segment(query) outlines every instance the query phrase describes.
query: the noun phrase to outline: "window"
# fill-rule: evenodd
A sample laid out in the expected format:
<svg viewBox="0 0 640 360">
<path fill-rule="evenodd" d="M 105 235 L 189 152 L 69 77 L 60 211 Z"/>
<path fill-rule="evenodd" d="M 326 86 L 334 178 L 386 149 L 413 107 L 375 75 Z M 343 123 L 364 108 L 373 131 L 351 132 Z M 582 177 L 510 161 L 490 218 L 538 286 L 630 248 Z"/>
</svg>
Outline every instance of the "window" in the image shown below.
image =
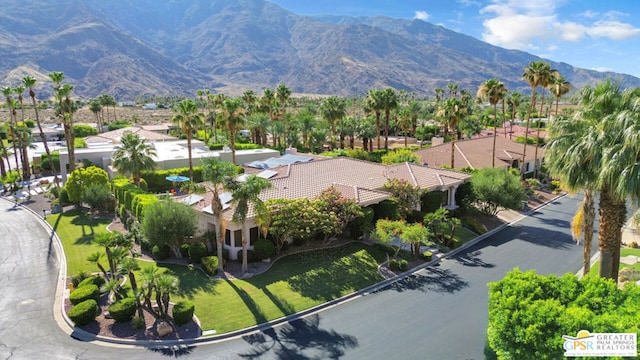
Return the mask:
<svg viewBox="0 0 640 360">
<path fill-rule="evenodd" d="M 235 229 L 234 234 L 235 247 L 241 247 L 243 238 L 242 230 L 236 230 Z"/>
<path fill-rule="evenodd" d="M 231 246 L 231 234 L 230 230 L 227 229 L 225 233 L 225 243 L 226 245 Z"/>
<path fill-rule="evenodd" d="M 259 236 L 259 231 L 258 227 L 254 227 L 250 229 L 250 246 L 253 246 L 256 241 L 258 240 Z"/>
</svg>

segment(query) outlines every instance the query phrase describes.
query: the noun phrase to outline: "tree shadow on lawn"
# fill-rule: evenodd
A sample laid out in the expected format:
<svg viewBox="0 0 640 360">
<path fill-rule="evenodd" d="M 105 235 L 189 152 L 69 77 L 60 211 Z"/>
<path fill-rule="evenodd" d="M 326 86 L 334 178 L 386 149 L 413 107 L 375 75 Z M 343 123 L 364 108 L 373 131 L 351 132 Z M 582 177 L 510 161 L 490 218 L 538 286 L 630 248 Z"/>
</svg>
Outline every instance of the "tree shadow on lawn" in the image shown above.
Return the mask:
<svg viewBox="0 0 640 360">
<path fill-rule="evenodd" d="M 54 230 L 57 230 L 61 217 L 69 217 L 73 218 L 70 222 L 70 224 L 80 228 L 82 235 L 73 243 L 77 245 L 87 245 L 92 243 L 94 239 L 96 231 L 102 228 L 106 230 L 106 226 L 111 223 L 111 220 L 102 218 L 95 219 L 80 210 L 72 210 L 60 214 L 54 226 Z"/>
<path fill-rule="evenodd" d="M 295 268 L 295 274 L 285 272 L 280 275 L 280 269 L 270 269 L 276 271 L 277 277 L 261 275 L 245 280 L 261 289 L 265 289 L 271 283 L 282 281 L 287 282 L 291 290 L 311 299 L 324 302 L 332 300 L 383 280 L 377 270 L 377 264 L 373 264 L 377 258 L 376 249 L 362 244 L 350 244 L 337 249 L 341 251 L 322 250 L 303 254 L 292 255 L 298 258 L 282 259 L 275 265 L 284 267 L 284 270 Z M 310 260 L 306 262 L 305 255 L 312 257 L 326 257 L 325 261 L 318 262 Z M 301 261 L 295 265 L 289 266 L 287 261 Z M 361 251 L 365 251 L 367 255 L 356 255 Z M 285 303 L 280 303 L 280 309 L 285 308 Z M 371 258 L 371 262 L 366 261 Z"/>
<path fill-rule="evenodd" d="M 220 283 L 219 280 L 213 279 L 206 276 L 199 270 L 192 266 L 178 265 L 172 264 L 160 263 L 156 266 L 167 269 L 167 273 L 177 277 L 180 282 L 179 289 L 176 294 L 181 297 L 192 299 L 197 293 L 204 292 L 211 295 L 216 295 L 217 293 L 216 286 Z"/>
<path fill-rule="evenodd" d="M 358 347 L 358 341 L 356 337 L 339 333 L 333 330 L 325 330 L 320 328 L 320 316 L 316 314 L 305 318 L 292 321 L 285 325 L 275 328 L 270 327 L 259 333 L 243 336 L 243 339 L 253 347 L 249 352 L 238 355 L 243 359 L 256 359 L 266 356 L 270 358 L 285 359 L 338 359 L 344 356 L 346 350 Z"/>
</svg>

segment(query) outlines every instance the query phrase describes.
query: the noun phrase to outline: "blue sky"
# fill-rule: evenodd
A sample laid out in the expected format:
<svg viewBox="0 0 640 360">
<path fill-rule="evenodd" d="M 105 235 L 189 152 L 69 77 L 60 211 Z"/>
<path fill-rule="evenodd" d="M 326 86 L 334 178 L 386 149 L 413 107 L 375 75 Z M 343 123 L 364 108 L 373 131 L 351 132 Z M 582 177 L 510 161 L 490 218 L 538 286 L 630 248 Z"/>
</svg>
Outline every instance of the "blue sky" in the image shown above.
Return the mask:
<svg viewBox="0 0 640 360">
<path fill-rule="evenodd" d="M 640 77 L 640 1 L 636 0 L 448 0 L 386 0 L 269 0 L 288 10 L 301 15 L 314 15 L 329 14 L 334 15 L 367 16 L 384 15 L 396 18 L 411 19 L 418 18 L 479 39 L 504 48 L 522 50 L 544 58 L 588 69 L 614 71 Z"/>
</svg>

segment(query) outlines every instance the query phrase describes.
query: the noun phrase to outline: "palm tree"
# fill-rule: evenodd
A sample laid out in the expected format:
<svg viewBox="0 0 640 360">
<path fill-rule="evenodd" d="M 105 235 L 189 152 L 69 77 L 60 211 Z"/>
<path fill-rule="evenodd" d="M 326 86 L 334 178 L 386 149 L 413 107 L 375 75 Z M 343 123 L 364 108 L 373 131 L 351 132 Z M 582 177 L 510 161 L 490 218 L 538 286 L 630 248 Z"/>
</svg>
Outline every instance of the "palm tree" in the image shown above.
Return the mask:
<svg viewBox="0 0 640 360">
<path fill-rule="evenodd" d="M 157 155 L 154 146 L 146 143 L 145 139 L 140 138 L 137 134 L 127 132 L 120 139 L 121 144 L 115 148 L 113 156 L 113 166 L 122 174 L 130 174 L 133 178 L 135 185 L 139 187 L 141 174 L 142 170 L 151 170 L 157 166 L 153 158 Z"/>
<path fill-rule="evenodd" d="M 398 95 L 395 90 L 389 87 L 383 90 L 380 97 L 381 106 L 385 114 L 385 124 L 384 128 L 385 142 L 385 149 L 388 150 L 388 142 L 389 124 L 390 114 L 391 110 L 397 108 L 399 103 L 399 99 Z"/>
<path fill-rule="evenodd" d="M 194 182 L 192 151 L 191 143 L 194 129 L 199 129 L 203 121 L 203 114 L 199 113 L 197 103 L 191 99 L 185 99 L 181 101 L 173 108 L 174 114 L 171 119 L 171 122 L 178 125 L 186 136 L 187 140 L 188 157 L 189 167 L 189 173 L 190 181 Z"/>
<path fill-rule="evenodd" d="M 11 120 L 10 129 L 12 137 L 12 145 L 14 154 L 14 158 L 16 165 L 16 170 L 20 170 L 18 156 L 19 153 L 17 147 L 18 142 L 17 135 L 17 121 L 15 107 L 15 101 L 12 97 L 12 94 L 14 94 L 14 91 L 12 87 L 3 87 L 1 90 L 6 99 L 7 104 L 9 112 L 10 120 Z"/>
<path fill-rule="evenodd" d="M 105 254 L 99 251 L 95 251 L 97 252 L 92 253 L 87 257 L 87 261 L 92 264 L 95 264 L 100 270 L 103 274 L 106 280 L 110 279 L 106 270 L 102 264 L 100 262 L 101 259 L 104 255 Z"/>
<path fill-rule="evenodd" d="M 547 64 L 544 68 L 540 75 L 541 97 L 541 102 L 539 116 L 538 114 L 539 121 L 537 125 L 536 144 L 534 152 L 534 178 L 537 178 L 539 166 L 538 165 L 538 143 L 540 136 L 540 130 L 541 126 L 540 121 L 543 115 L 543 111 L 545 90 L 552 83 L 553 79 L 560 76 L 558 71 L 549 67 L 551 66 Z"/>
<path fill-rule="evenodd" d="M 570 188 L 584 189 L 586 194 L 590 191 L 598 191 L 600 195 L 599 208 L 600 219 L 598 237 L 600 256 L 599 276 L 616 280 L 618 275 L 622 228 L 626 217 L 626 198 L 637 200 L 639 190 L 637 160 L 640 151 L 636 142 L 640 137 L 640 120 L 637 115 L 638 96 L 631 90 L 623 94 L 620 90 L 619 84 L 607 79 L 594 87 L 586 86 L 579 93 L 581 109 L 576 114 L 572 122 L 562 119 L 552 123 L 549 160 L 551 170 L 567 183 Z M 583 224 L 586 236 L 593 231 L 587 227 L 592 223 L 591 216 L 596 214 L 586 200 Z M 588 240 L 585 236 L 585 248 Z"/>
<path fill-rule="evenodd" d="M 322 118 L 328 122 L 330 126 L 330 134 L 331 138 L 332 148 L 335 147 L 335 126 L 337 121 L 338 121 L 346 115 L 346 102 L 344 98 L 339 98 L 335 96 L 330 96 L 323 100 L 320 106 L 320 111 Z"/>
<path fill-rule="evenodd" d="M 510 133 L 509 138 L 512 139 L 513 131 L 513 123 L 515 122 L 515 118 L 517 111 L 517 109 L 521 102 L 521 93 L 517 92 L 511 92 L 508 101 L 512 109 L 511 117 L 510 122 Z M 506 132 L 505 134 L 505 139 L 506 137 Z"/>
<path fill-rule="evenodd" d="M 436 116 L 444 119 L 448 127 L 454 132 L 456 131 L 458 124 L 466 115 L 467 111 L 467 107 L 463 104 L 462 100 L 455 97 L 451 97 L 444 101 L 441 105 L 437 112 Z M 455 154 L 455 144 L 456 136 L 451 136 L 451 168 L 454 168 Z"/>
<path fill-rule="evenodd" d="M 149 311 L 155 315 L 151 301 L 158 277 L 161 276 L 158 267 L 154 266 L 146 266 L 141 269 L 140 275 L 140 292 L 144 300 L 144 307 Z"/>
<path fill-rule="evenodd" d="M 156 302 L 159 310 L 159 314 L 160 318 L 164 318 L 168 315 L 168 311 L 170 300 L 170 293 L 175 292 L 179 289 L 179 279 L 175 276 L 164 273 L 159 275 L 155 280 Z"/>
<path fill-rule="evenodd" d="M 528 140 L 528 136 L 531 114 L 535 108 L 536 96 L 536 90 L 539 85 L 540 87 L 541 78 L 548 67 L 550 70 L 550 65 L 538 60 L 537 62 L 532 62 L 524 68 L 524 72 L 522 78 L 530 85 L 532 90 L 531 103 L 527 113 L 526 126 L 524 141 L 523 154 L 521 168 L 521 174 L 524 179 L 526 169 L 526 151 Z"/>
<path fill-rule="evenodd" d="M 245 181 L 240 181 L 234 180 L 228 181 L 225 185 L 226 189 L 232 191 L 232 204 L 236 207 L 232 216 L 232 221 L 237 224 L 241 224 L 244 230 L 246 226 L 246 219 L 249 212 L 250 206 L 253 206 L 254 212 L 258 214 L 262 214 L 267 211 L 263 201 L 258 197 L 263 190 L 273 187 L 270 181 L 250 174 Z M 243 231 L 242 244 L 242 270 L 244 274 L 248 271 L 247 260 L 247 250 L 248 240 L 246 236 L 247 232 Z"/>
<path fill-rule="evenodd" d="M 120 262 L 119 266 L 119 270 L 120 274 L 127 275 L 129 279 L 132 290 L 134 294 L 138 294 L 139 291 L 135 275 L 135 272 L 140 270 L 140 267 L 138 263 L 134 258 L 130 257 L 126 257 Z M 139 296 L 135 296 L 138 312 L 138 316 L 142 318 L 144 316 L 141 305 Z"/>
<path fill-rule="evenodd" d="M 495 167 L 496 149 L 497 125 L 497 105 L 504 97 L 504 91 L 505 87 L 503 83 L 496 79 L 493 78 L 486 81 L 482 84 L 480 86 L 477 93 L 477 97 L 489 102 L 490 105 L 494 107 L 494 126 L 493 137 L 492 160 L 492 167 Z"/>
<path fill-rule="evenodd" d="M 60 109 L 68 152 L 69 160 L 69 168 L 68 172 L 71 173 L 75 168 L 75 136 L 73 130 L 73 113 L 74 113 L 76 104 L 70 100 L 70 96 L 74 89 L 73 85 L 64 84 L 60 86 L 58 86 L 54 89 L 56 98 L 59 99 Z"/>
<path fill-rule="evenodd" d="M 309 142 L 309 136 L 310 134 L 316 126 L 317 122 L 315 116 L 312 112 L 307 109 L 303 109 L 296 114 L 296 118 L 298 125 L 302 138 L 302 146 L 306 149 L 310 149 Z"/>
<path fill-rule="evenodd" d="M 235 135 L 237 130 L 244 124 L 245 120 L 246 110 L 243 105 L 243 102 L 241 98 L 230 98 L 225 100 L 222 106 L 221 116 L 229 133 L 230 146 L 232 154 L 232 160 L 233 164 L 236 164 Z"/>
<path fill-rule="evenodd" d="M 560 98 L 569 92 L 574 87 L 570 82 L 566 81 L 564 77 L 560 75 L 554 77 L 549 87 L 550 91 L 556 98 L 556 102 L 555 115 L 558 116 L 559 110 L 558 112 L 559 102 Z"/>
<path fill-rule="evenodd" d="M 34 109 L 35 113 L 36 122 L 38 127 L 40 138 L 43 143 L 46 152 L 50 167 L 55 175 L 56 171 L 46 137 L 43 131 L 42 125 L 39 117 L 39 113 L 34 88 L 36 84 L 36 79 L 28 75 L 21 80 L 23 84 L 29 91 L 29 95 L 32 100 L 32 105 Z M 56 182 L 56 186 L 60 185 Z"/>
<path fill-rule="evenodd" d="M 451 98 L 457 97 L 458 88 L 458 84 L 452 83 L 447 85 L 448 91 L 449 89 L 449 94 Z"/>
<path fill-rule="evenodd" d="M 275 90 L 275 97 L 281 107 L 280 111 L 280 115 L 284 123 L 284 130 L 285 134 L 287 133 L 286 112 L 286 107 L 289 102 L 291 95 L 291 91 L 284 83 L 280 83 Z M 285 136 L 285 147 L 287 147 L 286 138 Z"/>
<path fill-rule="evenodd" d="M 219 197 L 219 193 L 221 186 L 227 182 L 235 173 L 235 168 L 233 164 L 226 162 L 222 162 L 214 158 L 206 158 L 201 160 L 203 167 L 203 180 L 208 182 L 212 185 L 206 187 L 212 192 L 212 202 L 211 206 L 216 228 L 217 252 L 219 263 L 219 267 L 218 271 L 221 275 L 224 274 L 223 244 L 225 233 L 225 228 L 222 216 L 222 204 Z M 212 251 L 212 244 L 208 243 L 209 251 Z"/>
<path fill-rule="evenodd" d="M 366 104 L 367 108 L 374 112 L 376 121 L 377 136 L 376 134 L 377 142 L 377 148 L 379 151 L 380 147 L 380 138 L 381 128 L 380 117 L 383 110 L 382 104 L 381 100 L 382 90 L 370 89 L 366 97 Z"/>
</svg>

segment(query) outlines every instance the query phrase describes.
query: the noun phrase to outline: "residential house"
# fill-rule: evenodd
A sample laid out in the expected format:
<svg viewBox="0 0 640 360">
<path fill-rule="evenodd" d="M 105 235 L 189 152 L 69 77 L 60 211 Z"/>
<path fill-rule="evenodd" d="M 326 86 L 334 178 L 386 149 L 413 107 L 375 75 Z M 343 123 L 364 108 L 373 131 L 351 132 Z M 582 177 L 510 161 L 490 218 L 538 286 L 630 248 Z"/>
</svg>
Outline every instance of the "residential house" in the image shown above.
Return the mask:
<svg viewBox="0 0 640 360">
<path fill-rule="evenodd" d="M 314 157 L 307 160 L 304 156 L 294 155 L 302 161 L 264 170 L 257 175 L 269 179 L 273 186 L 260 195 L 261 200 L 284 198 L 288 199 L 315 198 L 324 190 L 332 186 L 348 198 L 363 206 L 376 204 L 392 196 L 384 188 L 384 184 L 391 178 L 403 179 L 426 191 L 442 191 L 446 193 L 446 208 L 451 209 L 458 208 L 455 199 L 456 189 L 469 178 L 469 174 L 406 163 L 391 165 L 385 165 L 343 157 L 336 158 Z M 229 250 L 230 258 L 237 259 L 242 247 L 242 238 L 249 238 L 249 249 L 259 237 L 259 231 L 252 208 L 250 209 L 245 226 L 231 222 L 233 209 L 230 205 L 231 193 L 221 193 L 220 198 L 224 204 L 223 219 L 227 223 L 224 247 Z M 201 232 L 208 231 L 215 231 L 216 224 L 211 212 L 211 192 L 192 202 L 200 214 L 198 226 Z"/>
<path fill-rule="evenodd" d="M 478 138 L 456 141 L 454 146 L 455 152 L 455 158 L 454 167 L 458 169 L 468 167 L 472 169 L 479 169 L 488 167 L 492 167 L 493 149 L 493 136 L 487 136 Z M 520 169 L 524 146 L 523 144 L 515 142 L 497 135 L 496 139 L 495 167 L 513 168 Z M 414 152 L 419 155 L 422 163 L 430 167 L 439 168 L 443 166 L 450 166 L 451 160 L 451 143 L 441 143 L 428 148 L 418 150 Z M 534 145 L 527 145 L 525 162 L 525 173 L 531 173 L 534 169 L 533 165 L 536 151 Z M 545 154 L 545 148 L 538 148 L 537 152 L 538 156 L 538 167 L 541 164 Z"/>
</svg>

